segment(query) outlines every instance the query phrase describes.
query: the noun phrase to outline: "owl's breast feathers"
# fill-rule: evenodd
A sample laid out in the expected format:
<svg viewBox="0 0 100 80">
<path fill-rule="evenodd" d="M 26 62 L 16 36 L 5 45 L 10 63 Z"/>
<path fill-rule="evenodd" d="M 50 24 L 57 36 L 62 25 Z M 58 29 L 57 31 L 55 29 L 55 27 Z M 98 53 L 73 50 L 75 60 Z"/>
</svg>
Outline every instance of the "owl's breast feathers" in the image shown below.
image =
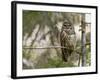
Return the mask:
<svg viewBox="0 0 100 80">
<path fill-rule="evenodd" d="M 64 43 L 64 45 L 60 45 L 66 47 L 69 49 L 73 49 L 74 48 L 75 40 L 75 35 L 69 35 L 65 32 L 67 31 L 62 31 L 60 35 L 60 36 L 61 43 Z"/>
</svg>

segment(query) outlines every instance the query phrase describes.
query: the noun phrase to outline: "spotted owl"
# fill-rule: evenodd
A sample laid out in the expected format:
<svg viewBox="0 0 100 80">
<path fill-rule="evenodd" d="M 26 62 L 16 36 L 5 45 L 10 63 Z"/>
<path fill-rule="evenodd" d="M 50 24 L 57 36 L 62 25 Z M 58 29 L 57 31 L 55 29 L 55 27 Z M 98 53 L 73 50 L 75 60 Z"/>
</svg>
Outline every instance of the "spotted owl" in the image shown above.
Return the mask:
<svg viewBox="0 0 100 80">
<path fill-rule="evenodd" d="M 61 29 L 60 36 L 60 41 L 62 48 L 61 47 L 62 55 L 62 60 L 66 62 L 68 61 L 68 57 L 70 56 L 73 51 L 75 47 L 75 39 L 76 41 L 75 36 L 75 32 L 74 27 L 70 22 L 66 21 L 64 21 L 64 22 Z"/>
</svg>

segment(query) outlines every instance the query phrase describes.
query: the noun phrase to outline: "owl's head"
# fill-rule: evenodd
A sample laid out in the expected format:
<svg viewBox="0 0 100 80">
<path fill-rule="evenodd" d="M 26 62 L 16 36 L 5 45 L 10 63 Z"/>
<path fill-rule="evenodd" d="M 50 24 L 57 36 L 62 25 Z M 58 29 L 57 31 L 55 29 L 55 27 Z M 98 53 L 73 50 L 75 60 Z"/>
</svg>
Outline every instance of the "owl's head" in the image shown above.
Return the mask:
<svg viewBox="0 0 100 80">
<path fill-rule="evenodd" d="M 66 26 L 71 26 L 71 23 L 67 21 L 64 21 L 63 24 L 63 26 L 68 27 Z"/>
<path fill-rule="evenodd" d="M 74 26 L 69 22 L 68 21 L 64 21 L 62 26 L 62 30 L 64 30 L 68 35 L 72 35 L 75 34 Z"/>
</svg>

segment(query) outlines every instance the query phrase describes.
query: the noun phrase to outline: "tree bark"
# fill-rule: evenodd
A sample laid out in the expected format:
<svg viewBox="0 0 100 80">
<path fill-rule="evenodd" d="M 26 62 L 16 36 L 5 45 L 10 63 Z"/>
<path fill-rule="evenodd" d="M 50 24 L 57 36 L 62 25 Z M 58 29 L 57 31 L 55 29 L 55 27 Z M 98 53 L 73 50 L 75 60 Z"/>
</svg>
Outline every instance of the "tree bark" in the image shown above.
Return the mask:
<svg viewBox="0 0 100 80">
<path fill-rule="evenodd" d="M 82 66 L 86 66 L 86 45 L 85 47 L 86 42 L 86 38 L 85 27 L 85 14 L 82 14 L 82 27 L 81 25 L 82 29 Z"/>
</svg>

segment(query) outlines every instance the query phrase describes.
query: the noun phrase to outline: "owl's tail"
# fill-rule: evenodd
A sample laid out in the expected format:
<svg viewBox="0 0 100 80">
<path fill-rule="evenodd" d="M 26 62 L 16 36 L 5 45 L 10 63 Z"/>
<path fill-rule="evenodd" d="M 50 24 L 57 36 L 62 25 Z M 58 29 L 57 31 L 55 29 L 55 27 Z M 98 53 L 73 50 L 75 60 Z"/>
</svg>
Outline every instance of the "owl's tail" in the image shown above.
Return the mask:
<svg viewBox="0 0 100 80">
<path fill-rule="evenodd" d="M 62 60 L 66 62 L 68 61 L 68 50 L 66 49 L 62 49 Z"/>
</svg>

